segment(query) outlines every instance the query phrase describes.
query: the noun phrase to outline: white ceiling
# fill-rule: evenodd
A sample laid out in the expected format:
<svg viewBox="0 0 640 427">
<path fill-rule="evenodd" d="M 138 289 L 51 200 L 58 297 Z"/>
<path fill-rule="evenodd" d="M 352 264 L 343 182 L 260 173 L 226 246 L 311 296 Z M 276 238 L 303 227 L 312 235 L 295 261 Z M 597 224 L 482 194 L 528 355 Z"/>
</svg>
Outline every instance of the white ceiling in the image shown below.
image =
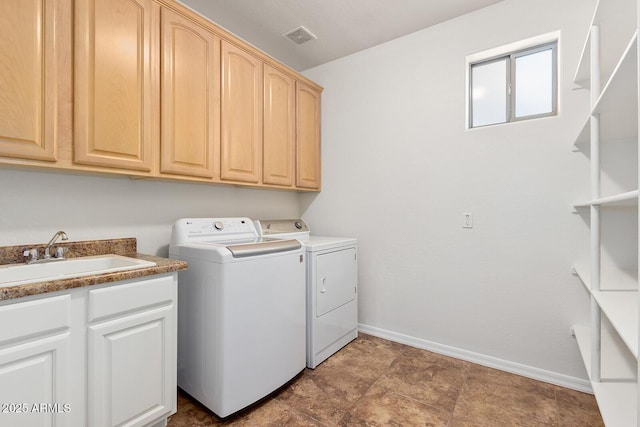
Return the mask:
<svg viewBox="0 0 640 427">
<path fill-rule="evenodd" d="M 227 30 L 292 68 L 301 71 L 440 23 L 503 0 L 178 0 L 184 4 L 215 22 Z M 281 35 L 302 25 L 319 38 L 298 46 Z"/>
</svg>

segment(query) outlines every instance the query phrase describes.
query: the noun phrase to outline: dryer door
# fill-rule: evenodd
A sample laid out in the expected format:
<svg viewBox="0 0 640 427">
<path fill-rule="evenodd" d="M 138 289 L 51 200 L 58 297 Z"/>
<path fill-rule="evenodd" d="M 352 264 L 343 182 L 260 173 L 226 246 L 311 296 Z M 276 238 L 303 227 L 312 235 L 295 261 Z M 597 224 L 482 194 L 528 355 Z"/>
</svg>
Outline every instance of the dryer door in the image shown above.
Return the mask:
<svg viewBox="0 0 640 427">
<path fill-rule="evenodd" d="M 357 269 L 356 252 L 355 248 L 348 248 L 346 249 L 324 253 L 317 255 L 316 284 L 316 317 L 319 317 L 351 301 L 356 297 L 357 275 Z"/>
</svg>

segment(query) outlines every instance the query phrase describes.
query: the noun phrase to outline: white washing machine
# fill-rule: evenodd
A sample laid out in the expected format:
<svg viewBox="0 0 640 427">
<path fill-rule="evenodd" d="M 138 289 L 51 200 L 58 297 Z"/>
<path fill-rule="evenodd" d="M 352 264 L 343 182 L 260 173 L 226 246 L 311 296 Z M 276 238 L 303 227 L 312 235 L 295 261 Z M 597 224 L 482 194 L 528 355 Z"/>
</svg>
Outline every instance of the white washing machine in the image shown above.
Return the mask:
<svg viewBox="0 0 640 427">
<path fill-rule="evenodd" d="M 256 220 L 256 227 L 262 236 L 267 237 L 285 239 L 296 238 L 303 244 L 306 253 L 307 323 L 306 363 L 309 368 L 314 368 L 344 346 L 357 337 L 357 316 L 358 312 L 357 293 L 357 240 L 352 238 L 312 236 L 303 219 L 289 219 L 285 220 Z"/>
<path fill-rule="evenodd" d="M 179 220 L 174 224 L 169 252 L 171 258 L 185 260 L 189 267 L 179 273 L 178 302 L 178 386 L 220 417 L 226 417 L 261 399 L 286 383 L 305 368 L 306 331 L 305 300 L 305 274 L 304 251 L 300 242 L 294 239 L 284 240 L 266 239 L 259 236 L 252 221 L 247 218 L 198 218 Z"/>
</svg>

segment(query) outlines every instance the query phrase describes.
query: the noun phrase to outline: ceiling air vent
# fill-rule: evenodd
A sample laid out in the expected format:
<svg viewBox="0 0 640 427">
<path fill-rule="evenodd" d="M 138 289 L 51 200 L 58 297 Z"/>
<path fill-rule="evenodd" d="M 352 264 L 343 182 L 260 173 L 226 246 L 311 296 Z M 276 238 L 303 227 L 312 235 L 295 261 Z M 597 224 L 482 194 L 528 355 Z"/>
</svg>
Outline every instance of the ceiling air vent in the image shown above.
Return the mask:
<svg viewBox="0 0 640 427">
<path fill-rule="evenodd" d="M 303 26 L 300 26 L 296 28 L 281 35 L 289 39 L 295 43 L 299 45 L 314 39 L 318 38 Z"/>
</svg>

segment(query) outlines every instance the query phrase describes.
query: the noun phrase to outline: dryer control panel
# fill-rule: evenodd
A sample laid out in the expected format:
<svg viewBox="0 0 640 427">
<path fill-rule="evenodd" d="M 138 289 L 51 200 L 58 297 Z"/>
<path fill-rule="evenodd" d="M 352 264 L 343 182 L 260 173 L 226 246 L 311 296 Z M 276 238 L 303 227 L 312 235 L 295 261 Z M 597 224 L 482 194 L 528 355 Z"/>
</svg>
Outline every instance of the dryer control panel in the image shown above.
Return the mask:
<svg viewBox="0 0 640 427">
<path fill-rule="evenodd" d="M 265 236 L 280 234 L 291 233 L 309 232 L 309 229 L 306 223 L 301 219 L 282 219 L 278 220 L 260 220 L 256 221 L 256 226 L 259 232 L 261 231 L 262 235 Z"/>
</svg>

